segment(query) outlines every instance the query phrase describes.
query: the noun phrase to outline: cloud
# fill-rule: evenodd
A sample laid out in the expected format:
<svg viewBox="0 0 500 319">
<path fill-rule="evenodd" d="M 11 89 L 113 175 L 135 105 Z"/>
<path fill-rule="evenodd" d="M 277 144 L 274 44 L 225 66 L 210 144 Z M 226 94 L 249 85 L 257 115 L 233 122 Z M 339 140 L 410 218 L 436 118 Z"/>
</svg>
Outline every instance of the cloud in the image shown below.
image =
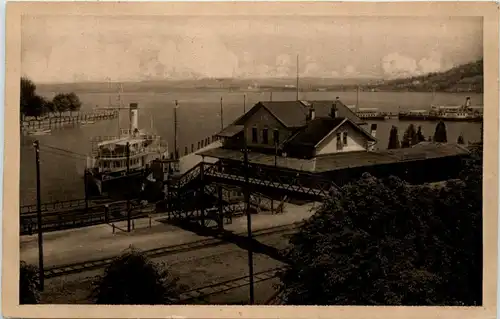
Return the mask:
<svg viewBox="0 0 500 319">
<path fill-rule="evenodd" d="M 389 77 L 404 77 L 413 75 L 417 73 L 418 68 L 415 59 L 402 55 L 398 53 L 391 53 L 387 55 L 382 59 L 382 67 L 384 74 Z"/>
<path fill-rule="evenodd" d="M 351 65 L 347 65 L 344 69 L 343 72 L 344 76 L 354 76 L 358 74 L 355 67 Z"/>
<path fill-rule="evenodd" d="M 425 57 L 417 61 L 416 59 L 396 53 L 392 53 L 385 56 L 382 60 L 382 68 L 385 76 L 390 78 L 403 77 L 416 76 L 433 72 L 438 72 L 446 69 L 442 62 L 441 54 L 437 52 L 433 52 L 427 57 Z"/>
<path fill-rule="evenodd" d="M 440 71 L 444 69 L 442 64 L 441 61 L 441 55 L 436 53 L 432 53 L 431 56 L 423 58 L 418 62 L 419 71 L 424 74 L 427 73 L 436 72 Z"/>
</svg>

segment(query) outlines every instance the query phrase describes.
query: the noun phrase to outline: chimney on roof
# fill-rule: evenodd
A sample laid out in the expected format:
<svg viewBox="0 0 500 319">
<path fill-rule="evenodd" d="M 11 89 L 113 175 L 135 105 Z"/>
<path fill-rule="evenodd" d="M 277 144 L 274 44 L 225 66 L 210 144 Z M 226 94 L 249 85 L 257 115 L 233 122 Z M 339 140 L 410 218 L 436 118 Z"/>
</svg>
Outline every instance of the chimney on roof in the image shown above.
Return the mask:
<svg viewBox="0 0 500 319">
<path fill-rule="evenodd" d="M 333 103 L 331 107 L 330 113 L 330 117 L 333 118 L 338 118 L 338 110 L 336 104 L 337 103 Z"/>
<path fill-rule="evenodd" d="M 314 120 L 315 118 L 315 110 L 313 105 L 312 104 L 309 108 L 309 112 L 308 117 L 309 120 Z"/>
<path fill-rule="evenodd" d="M 376 137 L 377 125 L 378 124 L 371 124 L 370 133 L 374 138 Z M 368 142 L 370 143 L 368 149 L 370 151 L 374 151 L 375 142 Z"/>
</svg>

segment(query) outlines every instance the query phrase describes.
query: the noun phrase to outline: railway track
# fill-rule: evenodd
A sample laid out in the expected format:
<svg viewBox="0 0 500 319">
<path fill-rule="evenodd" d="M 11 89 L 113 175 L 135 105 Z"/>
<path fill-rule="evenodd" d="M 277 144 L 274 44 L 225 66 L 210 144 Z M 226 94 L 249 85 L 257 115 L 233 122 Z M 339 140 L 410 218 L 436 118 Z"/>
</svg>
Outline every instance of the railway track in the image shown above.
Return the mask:
<svg viewBox="0 0 500 319">
<path fill-rule="evenodd" d="M 144 251 L 145 255 L 151 258 L 175 254 L 227 244 L 227 242 L 218 238 L 210 238 L 187 243 L 163 247 Z M 115 257 L 87 261 L 83 262 L 45 268 L 44 273 L 46 278 L 52 278 L 103 268 L 109 265 L 114 261 Z M 274 227 L 258 230 L 253 232 L 254 238 L 273 234 L 284 233 L 295 230 L 303 224 L 302 222 L 292 224 Z M 237 233 L 234 235 L 245 235 L 246 231 L 244 232 Z"/>
<path fill-rule="evenodd" d="M 179 303 L 187 303 L 195 301 L 199 303 L 199 302 L 203 302 L 205 298 L 209 296 L 218 294 L 234 289 L 240 288 L 249 285 L 249 275 L 233 279 L 222 282 L 193 289 L 187 291 L 181 294 L 178 300 L 173 301 Z M 279 267 L 255 273 L 254 274 L 254 283 L 257 283 L 269 280 L 275 278 L 278 271 L 283 269 L 282 267 Z"/>
</svg>

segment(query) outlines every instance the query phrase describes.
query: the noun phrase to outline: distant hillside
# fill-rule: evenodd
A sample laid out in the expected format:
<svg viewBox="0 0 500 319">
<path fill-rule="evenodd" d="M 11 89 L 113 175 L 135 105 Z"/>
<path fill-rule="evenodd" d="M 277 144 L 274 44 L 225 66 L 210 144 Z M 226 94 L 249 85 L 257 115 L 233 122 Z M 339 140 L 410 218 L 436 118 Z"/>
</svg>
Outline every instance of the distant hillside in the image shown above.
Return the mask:
<svg viewBox="0 0 500 319">
<path fill-rule="evenodd" d="M 391 80 L 363 87 L 367 89 L 371 89 L 377 91 L 404 91 L 431 92 L 434 90 L 438 92 L 468 92 L 483 93 L 483 59 L 480 60 L 455 67 L 447 71 L 408 78 Z"/>
<path fill-rule="evenodd" d="M 483 93 L 483 59 L 477 61 L 455 67 L 447 71 L 402 79 L 384 80 L 373 78 L 322 78 L 306 77 L 300 78 L 299 85 L 301 91 L 355 91 L 359 85 L 362 90 L 385 91 L 403 91 L 430 92 L 434 90 L 438 92 L 470 92 Z M 171 91 L 193 91 L 216 90 L 243 91 L 249 90 L 272 91 L 296 91 L 296 78 L 257 78 L 253 79 L 231 78 L 204 78 L 180 80 L 150 80 L 134 82 L 122 82 L 124 92 L 150 92 L 161 93 Z M 118 83 L 110 84 L 101 82 L 82 82 L 80 83 L 45 84 L 37 84 L 37 89 L 43 92 L 101 93 L 118 91 Z"/>
</svg>

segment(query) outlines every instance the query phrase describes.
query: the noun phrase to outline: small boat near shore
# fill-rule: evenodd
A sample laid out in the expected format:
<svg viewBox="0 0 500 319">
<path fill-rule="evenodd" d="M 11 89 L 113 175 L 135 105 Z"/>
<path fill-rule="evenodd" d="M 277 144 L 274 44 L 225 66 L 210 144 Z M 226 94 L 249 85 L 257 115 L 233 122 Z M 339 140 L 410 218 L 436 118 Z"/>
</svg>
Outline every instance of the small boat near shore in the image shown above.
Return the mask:
<svg viewBox="0 0 500 319">
<path fill-rule="evenodd" d="M 27 131 L 27 135 L 38 136 L 44 135 L 48 135 L 51 134 L 51 129 L 37 129 L 33 130 Z"/>
<path fill-rule="evenodd" d="M 366 120 L 377 121 L 381 121 L 386 120 L 390 118 L 389 113 L 385 112 L 380 112 L 379 109 L 375 108 L 357 108 L 356 105 L 349 105 L 348 108 L 352 110 L 360 119 Z"/>
<path fill-rule="evenodd" d="M 93 124 L 95 124 L 95 121 L 90 120 L 86 121 L 84 121 L 86 120 L 82 121 L 79 123 L 83 126 Z"/>
</svg>

